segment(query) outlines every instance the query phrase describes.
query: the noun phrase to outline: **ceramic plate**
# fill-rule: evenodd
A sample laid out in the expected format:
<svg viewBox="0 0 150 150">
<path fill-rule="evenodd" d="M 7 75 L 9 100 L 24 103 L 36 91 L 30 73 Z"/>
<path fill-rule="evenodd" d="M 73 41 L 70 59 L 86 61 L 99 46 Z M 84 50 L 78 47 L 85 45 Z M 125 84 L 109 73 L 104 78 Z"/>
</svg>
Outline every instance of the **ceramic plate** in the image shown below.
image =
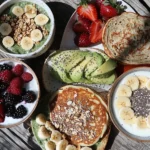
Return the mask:
<svg viewBox="0 0 150 150">
<path fill-rule="evenodd" d="M 68 22 L 64 31 L 64 32 L 61 43 L 60 48 L 61 49 L 66 49 L 79 48 L 74 44 L 74 40 L 75 34 L 72 29 L 72 27 L 74 23 L 77 19 L 77 15 L 76 11 L 75 11 Z M 127 6 L 127 7 L 126 11 L 129 12 L 135 12 L 135 11 L 132 7 L 122 0 L 118 0 L 123 2 L 121 3 L 126 6 Z M 89 46 L 92 48 L 98 48 L 103 50 L 104 49 L 102 44 L 96 44 L 94 45 Z"/>
<path fill-rule="evenodd" d="M 20 105 L 22 105 L 26 107 L 27 109 L 27 115 L 20 119 L 14 119 L 11 117 L 7 117 L 6 115 L 5 120 L 3 123 L 0 123 L 0 128 L 7 128 L 12 127 L 18 125 L 22 123 L 29 118 L 35 109 L 38 103 L 38 102 L 40 95 L 40 89 L 38 80 L 35 74 L 31 68 L 27 65 L 21 61 L 17 60 L 18 59 L 5 58 L 4 59 L 0 59 L 0 64 L 4 64 L 4 63 L 8 64 L 12 66 L 14 66 L 18 64 L 22 64 L 24 67 L 24 71 L 26 71 L 32 74 L 33 78 L 30 82 L 25 84 L 24 87 L 27 89 L 25 90 L 30 90 L 35 92 L 36 96 L 36 100 L 32 103 L 25 103 L 24 101 L 18 104 L 17 104 L 16 108 L 17 107 Z"/>
<path fill-rule="evenodd" d="M 44 63 L 42 74 L 44 86 L 45 88 L 48 92 L 52 92 L 52 93 L 59 89 L 61 87 L 67 85 L 67 83 L 64 83 L 56 79 L 52 76 L 52 67 L 51 67 L 49 59 L 50 59 L 51 55 L 59 51 L 55 51 L 51 53 L 47 58 Z M 73 85 L 85 86 L 90 88 L 98 92 L 108 91 L 111 87 L 111 85 L 95 84 L 87 84 L 73 83 Z M 99 52 L 100 50 L 90 48 L 86 48 L 81 50 L 87 50 L 93 52 Z"/>
<path fill-rule="evenodd" d="M 124 123 L 123 120 L 119 119 L 119 115 L 120 111 L 116 109 L 116 103 L 115 105 L 117 94 L 116 96 L 116 92 L 119 86 L 120 85 L 125 83 L 126 77 L 133 76 L 145 76 L 149 78 L 150 76 L 150 68 L 146 67 L 140 67 L 131 70 L 123 74 L 116 80 L 111 89 L 108 98 L 109 96 L 109 112 L 111 119 L 116 127 L 118 128 L 118 130 L 125 134 L 127 136 L 135 140 L 142 141 L 150 141 L 150 128 L 142 129 L 138 128 L 138 127 L 135 123 L 131 125 Z M 132 107 L 132 102 L 131 105 Z"/>
</svg>

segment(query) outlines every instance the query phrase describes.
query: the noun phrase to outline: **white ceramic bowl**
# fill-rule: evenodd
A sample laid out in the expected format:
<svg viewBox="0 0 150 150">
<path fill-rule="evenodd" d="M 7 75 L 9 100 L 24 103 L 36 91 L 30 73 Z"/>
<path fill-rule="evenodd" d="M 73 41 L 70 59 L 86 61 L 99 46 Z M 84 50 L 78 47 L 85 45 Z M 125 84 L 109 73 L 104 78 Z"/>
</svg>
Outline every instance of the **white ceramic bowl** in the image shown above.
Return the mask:
<svg viewBox="0 0 150 150">
<path fill-rule="evenodd" d="M 20 105 L 22 105 L 26 107 L 27 109 L 27 115 L 26 115 L 22 118 L 18 119 L 14 119 L 11 117 L 9 117 L 5 116 L 5 121 L 2 123 L 0 123 L 0 128 L 9 128 L 20 124 L 27 120 L 31 115 L 35 109 L 38 103 L 40 96 L 40 88 L 38 80 L 35 74 L 31 68 L 26 64 L 24 62 L 17 60 L 19 59 L 9 58 L 3 58 L 5 59 L 0 59 L 0 65 L 5 63 L 10 65 L 13 66 L 17 65 L 18 64 L 22 64 L 24 67 L 24 71 L 26 71 L 32 74 L 33 78 L 30 82 L 27 83 L 23 86 L 27 89 L 25 90 L 29 90 L 34 91 L 34 92 L 36 96 L 36 100 L 32 103 L 25 103 L 24 101 L 18 104 L 17 105 L 16 107 Z"/>
<path fill-rule="evenodd" d="M 46 4 L 46 3 L 41 0 L 32 0 L 32 3 L 34 3 L 38 5 L 43 8 L 46 12 L 47 14 L 50 19 L 51 24 L 50 27 L 50 31 L 46 41 L 45 42 L 42 46 L 33 52 L 31 52 L 27 54 L 20 54 L 10 53 L 7 51 L 6 50 L 1 44 L 0 47 L 0 52 L 4 53 L 5 54 L 10 56 L 19 58 L 24 59 L 34 58 L 39 56 L 46 52 L 51 45 L 53 41 L 55 32 L 55 23 L 53 14 L 51 10 Z M 0 5 L 0 14 L 2 14 L 4 10 L 5 10 L 12 5 L 18 2 L 25 2 L 23 1 L 31 2 L 31 0 L 8 0 L 6 1 Z"/>
</svg>

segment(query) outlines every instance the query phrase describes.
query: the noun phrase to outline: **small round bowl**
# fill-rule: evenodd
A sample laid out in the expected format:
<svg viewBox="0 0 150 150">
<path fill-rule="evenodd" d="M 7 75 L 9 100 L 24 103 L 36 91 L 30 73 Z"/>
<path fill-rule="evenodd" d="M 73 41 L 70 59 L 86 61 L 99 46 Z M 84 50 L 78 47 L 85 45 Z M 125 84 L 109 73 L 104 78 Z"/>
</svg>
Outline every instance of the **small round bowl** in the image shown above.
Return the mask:
<svg viewBox="0 0 150 150">
<path fill-rule="evenodd" d="M 126 124 L 120 119 L 119 118 L 119 109 L 118 111 L 115 102 L 117 95 L 117 90 L 119 86 L 119 85 L 124 84 L 126 77 L 133 76 L 145 76 L 149 78 L 150 80 L 150 68 L 148 67 L 137 67 L 139 68 L 132 69 L 124 73 L 120 76 L 117 79 L 113 85 L 110 91 L 108 97 L 108 101 L 109 99 L 108 105 L 110 117 L 112 121 L 118 130 L 124 134 L 128 137 L 133 139 L 134 140 L 144 142 L 150 142 L 150 128 L 142 129 L 137 128 L 135 124 L 134 125 L 130 125 Z"/>
<path fill-rule="evenodd" d="M 55 29 L 55 22 L 53 14 L 51 10 L 46 3 L 41 0 L 32 0 L 33 5 L 34 3 L 38 5 L 43 8 L 46 12 L 50 20 L 50 29 L 49 34 L 46 40 L 42 46 L 38 48 L 33 52 L 30 52 L 26 54 L 19 54 L 8 52 L 1 44 L 0 47 L 0 52 L 4 53 L 5 54 L 10 56 L 19 58 L 24 59 L 28 59 L 37 57 L 41 55 L 46 52 L 51 45 L 54 39 Z M 31 2 L 31 0 L 8 0 L 4 2 L 0 5 L 0 14 L 2 14 L 4 10 L 5 10 L 10 6 L 18 2 L 22 2 L 26 1 L 27 2 Z"/>
<path fill-rule="evenodd" d="M 22 64 L 24 68 L 24 71 L 26 71 L 30 73 L 31 75 L 32 73 L 33 79 L 29 82 L 24 84 L 24 88 L 26 88 L 26 90 L 30 90 L 34 92 L 36 96 L 36 98 L 34 102 L 32 103 L 27 103 L 24 101 L 21 102 L 16 105 L 17 108 L 20 104 L 21 105 L 25 106 L 27 110 L 27 114 L 22 118 L 18 119 L 14 119 L 11 117 L 9 117 L 5 116 L 5 118 L 4 122 L 0 123 L 0 128 L 8 128 L 13 127 L 22 123 L 26 121 L 31 115 L 35 109 L 38 103 L 40 96 L 40 89 L 39 82 L 34 72 L 33 71 L 28 65 L 21 61 L 17 59 L 9 58 L 3 58 L 5 59 L 0 59 L 0 65 L 5 63 L 11 65 L 12 67 L 18 64 Z"/>
</svg>

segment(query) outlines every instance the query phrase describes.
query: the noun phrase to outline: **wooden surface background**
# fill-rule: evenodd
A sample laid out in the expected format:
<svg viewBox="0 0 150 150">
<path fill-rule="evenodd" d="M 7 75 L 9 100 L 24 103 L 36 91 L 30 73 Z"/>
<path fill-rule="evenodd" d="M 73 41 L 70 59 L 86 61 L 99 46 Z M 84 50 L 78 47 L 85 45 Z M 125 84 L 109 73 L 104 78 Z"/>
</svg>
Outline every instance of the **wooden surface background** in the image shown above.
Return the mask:
<svg viewBox="0 0 150 150">
<path fill-rule="evenodd" d="M 60 44 L 64 29 L 70 17 L 79 3 L 79 0 L 45 0 L 45 1 L 51 9 L 53 13 L 55 18 L 56 28 L 56 32 L 54 41 L 52 45 L 48 51 L 40 57 L 25 61 L 36 73 L 40 82 L 41 89 L 42 93 L 41 95 L 45 95 L 47 93 L 46 92 L 43 87 L 41 74 L 41 70 L 45 59 L 49 54 L 52 50 L 57 49 L 55 50 L 59 49 Z M 0 150 L 41 150 L 41 148 L 37 145 L 35 140 L 30 130 L 28 125 L 26 125 L 30 122 L 26 122 L 26 123 L 20 125 L 12 128 L 6 129 L 0 129 Z M 150 143 L 142 143 L 134 141 L 130 139 L 129 139 L 121 133 L 117 131 L 117 130 L 113 125 L 112 128 L 106 150 L 150 150 Z M 143 15 L 150 16 L 150 0 L 124 0 L 133 7 L 139 14 Z M 9 57 L 1 53 L 0 58 L 5 57 Z M 4 2 L 1 0 L 0 3 Z"/>
</svg>

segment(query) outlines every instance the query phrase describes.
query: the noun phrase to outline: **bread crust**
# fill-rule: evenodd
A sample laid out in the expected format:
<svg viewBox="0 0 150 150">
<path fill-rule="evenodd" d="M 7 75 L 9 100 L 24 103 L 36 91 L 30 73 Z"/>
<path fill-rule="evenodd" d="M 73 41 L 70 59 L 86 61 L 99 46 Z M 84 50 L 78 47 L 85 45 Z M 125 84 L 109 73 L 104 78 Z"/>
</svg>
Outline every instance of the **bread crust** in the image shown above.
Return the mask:
<svg viewBox="0 0 150 150">
<path fill-rule="evenodd" d="M 124 16 L 128 15 L 127 16 L 132 14 L 133 15 L 138 16 L 136 17 L 141 17 L 143 18 L 140 20 L 144 21 L 142 19 L 147 18 L 150 22 L 150 17 L 146 16 L 142 16 L 132 12 L 125 12 L 123 13 L 119 16 L 114 17 L 108 20 L 104 27 L 104 29 L 102 35 L 102 41 L 104 48 L 105 53 L 111 58 L 114 59 L 118 60 L 120 63 L 130 65 L 130 64 L 134 65 L 145 64 L 150 64 L 150 63 L 149 59 L 146 59 L 148 50 L 150 50 L 150 41 L 149 43 L 148 39 L 146 43 L 142 43 L 143 45 L 139 48 L 141 49 L 137 49 L 137 47 L 135 47 L 136 51 L 134 52 L 129 51 L 126 57 L 125 58 L 121 58 L 121 55 L 120 58 L 116 55 L 116 57 L 113 53 L 115 50 L 112 52 L 112 48 L 111 50 L 108 46 L 109 42 L 106 38 L 107 36 L 107 31 L 110 24 L 114 22 L 112 21 L 117 18 L 126 15 Z M 137 59 L 134 59 L 134 60 L 131 58 L 135 58 L 137 57 Z M 119 54 L 119 52 L 118 54 L 116 50 L 116 54 L 120 55 Z M 150 55 L 147 56 L 150 58 Z M 150 29 L 150 24 L 149 27 Z M 149 35 L 150 37 L 150 34 Z M 139 57 L 139 60 L 138 58 Z"/>
</svg>

